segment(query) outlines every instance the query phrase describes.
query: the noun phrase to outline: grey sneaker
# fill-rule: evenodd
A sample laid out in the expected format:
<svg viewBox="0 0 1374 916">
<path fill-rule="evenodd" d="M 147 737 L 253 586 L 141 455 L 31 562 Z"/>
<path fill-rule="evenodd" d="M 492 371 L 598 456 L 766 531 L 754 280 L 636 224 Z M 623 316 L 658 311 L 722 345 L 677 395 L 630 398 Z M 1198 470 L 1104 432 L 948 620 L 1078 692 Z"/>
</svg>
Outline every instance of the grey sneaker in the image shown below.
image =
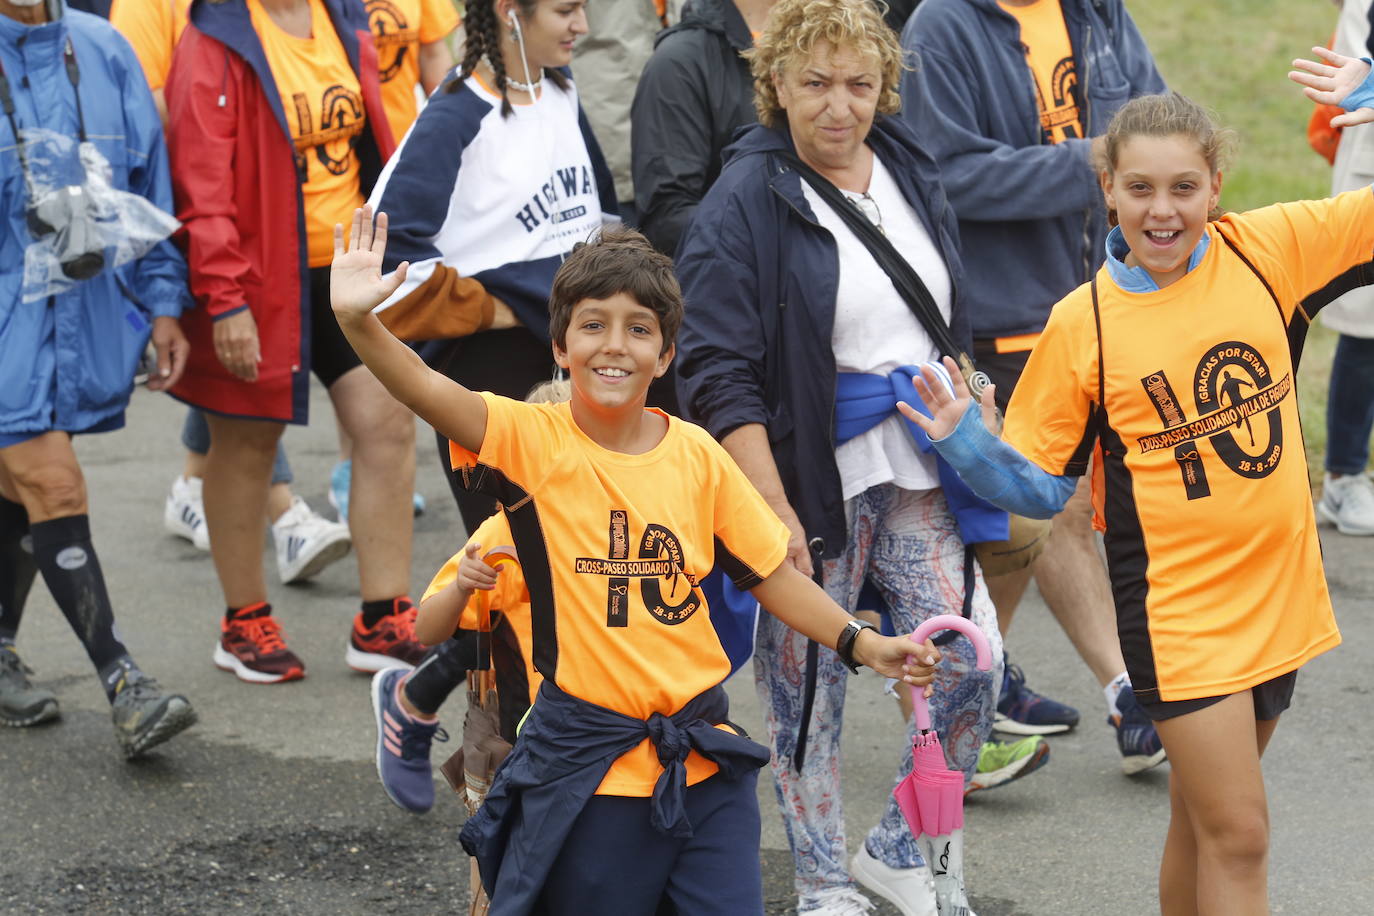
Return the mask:
<svg viewBox="0 0 1374 916">
<path fill-rule="evenodd" d="M 1356 474 L 1333 478 L 1329 473 L 1324 476 L 1322 495 L 1316 506 L 1317 515 L 1322 520 L 1334 525 L 1341 534 L 1356 536 L 1374 536 L 1374 484 L 1365 474 Z"/>
<path fill-rule="evenodd" d="M 27 677 L 33 673 L 20 659 L 13 645 L 0 643 L 0 723 L 13 727 L 25 727 L 56 719 L 60 715 L 56 696 L 51 691 L 34 687 Z"/>
<path fill-rule="evenodd" d="M 117 739 L 128 758 L 133 758 L 166 741 L 195 723 L 198 717 L 186 698 L 178 694 L 165 694 L 154 679 L 135 669 L 127 672 L 117 690 L 112 706 L 112 719 Z"/>
</svg>

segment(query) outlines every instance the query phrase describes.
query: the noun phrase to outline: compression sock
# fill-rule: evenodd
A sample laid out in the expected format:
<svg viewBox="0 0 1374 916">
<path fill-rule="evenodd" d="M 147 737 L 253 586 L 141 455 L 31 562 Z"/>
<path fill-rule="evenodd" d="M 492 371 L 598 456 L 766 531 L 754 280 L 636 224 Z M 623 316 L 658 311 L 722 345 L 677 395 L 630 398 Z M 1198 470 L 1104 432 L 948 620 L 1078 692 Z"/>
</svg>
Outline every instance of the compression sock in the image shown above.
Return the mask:
<svg viewBox="0 0 1374 916">
<path fill-rule="evenodd" d="M 52 596 L 80 640 L 97 670 L 102 671 L 128 653 L 115 632 L 112 608 L 99 562 L 91 541 L 88 515 L 80 514 L 31 524 L 34 559 Z"/>
<path fill-rule="evenodd" d="M 459 638 L 447 640 L 432 648 L 420 663 L 407 677 L 402 688 L 406 699 L 416 710 L 427 716 L 435 715 L 452 691 L 464 683 L 469 662 L 470 648 L 465 648 Z"/>
<path fill-rule="evenodd" d="M 361 606 L 362 623 L 365 629 L 373 629 L 384 617 L 394 613 L 402 613 L 412 607 L 413 603 L 408 596 L 403 595 L 394 598 L 371 601 L 362 601 Z"/>
<path fill-rule="evenodd" d="M 1120 716 L 1120 712 L 1117 706 L 1117 699 L 1122 689 L 1129 689 L 1131 685 L 1128 673 L 1123 671 L 1109 682 L 1103 689 L 1110 717 Z"/>
<path fill-rule="evenodd" d="M 113 703 L 116 696 L 128 683 L 136 682 L 142 678 L 142 673 L 131 657 L 126 654 L 119 656 L 100 669 L 99 675 L 108 700 Z"/>
<path fill-rule="evenodd" d="M 0 640 L 13 641 L 17 633 L 25 602 L 37 570 L 34 560 L 27 513 L 22 505 L 0 497 Z"/>
</svg>

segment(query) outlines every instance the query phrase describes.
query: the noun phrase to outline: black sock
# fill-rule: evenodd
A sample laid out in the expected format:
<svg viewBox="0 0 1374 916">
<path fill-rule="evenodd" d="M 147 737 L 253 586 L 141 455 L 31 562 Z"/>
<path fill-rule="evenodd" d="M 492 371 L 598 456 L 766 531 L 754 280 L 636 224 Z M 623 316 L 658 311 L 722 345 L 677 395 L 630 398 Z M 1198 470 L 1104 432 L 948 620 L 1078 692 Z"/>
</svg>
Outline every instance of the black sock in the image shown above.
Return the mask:
<svg viewBox="0 0 1374 916">
<path fill-rule="evenodd" d="M 231 621 L 235 619 L 249 619 L 271 615 L 272 607 L 268 602 L 259 602 L 239 608 L 226 607 L 225 619 Z"/>
<path fill-rule="evenodd" d="M 114 632 L 113 612 L 98 558 L 91 542 L 88 515 L 80 514 L 31 524 L 34 559 L 52 596 L 81 641 L 97 670 L 102 671 L 128 653 Z"/>
<path fill-rule="evenodd" d="M 0 497 L 0 639 L 14 641 L 27 596 L 37 571 L 33 556 L 27 512 L 22 505 Z"/>
<path fill-rule="evenodd" d="M 459 638 L 453 638 L 434 646 L 408 676 L 402 688 L 408 701 L 421 713 L 427 716 L 434 716 L 453 690 L 464 683 L 467 669 L 470 665 L 471 647 L 465 646 Z M 462 632 L 469 636 L 476 635 L 467 630 Z"/>
<path fill-rule="evenodd" d="M 361 610 L 363 625 L 366 629 L 373 629 L 383 617 L 396 613 L 403 613 L 412 607 L 413 603 L 409 597 L 404 595 L 394 598 L 371 601 L 362 601 Z"/>
</svg>

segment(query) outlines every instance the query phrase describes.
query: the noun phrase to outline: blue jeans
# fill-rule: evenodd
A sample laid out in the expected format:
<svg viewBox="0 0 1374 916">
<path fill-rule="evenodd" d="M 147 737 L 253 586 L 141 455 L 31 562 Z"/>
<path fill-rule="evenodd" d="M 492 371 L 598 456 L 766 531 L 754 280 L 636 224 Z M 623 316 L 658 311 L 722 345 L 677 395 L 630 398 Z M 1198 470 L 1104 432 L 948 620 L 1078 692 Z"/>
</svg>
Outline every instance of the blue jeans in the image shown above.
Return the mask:
<svg viewBox="0 0 1374 916">
<path fill-rule="evenodd" d="M 1371 433 L 1374 429 L 1374 339 L 1341 335 L 1338 340 L 1331 371 L 1327 407 L 1327 441 L 1326 470 L 1331 473 L 1349 475 L 1364 472 L 1369 462 Z"/>
<path fill-rule="evenodd" d="M 193 408 L 188 410 L 181 435 L 182 443 L 187 450 L 200 455 L 205 455 L 210 448 L 211 438 L 209 427 L 202 412 Z M 282 441 L 278 440 L 276 453 L 272 470 L 271 484 L 290 484 L 294 479 Z"/>
</svg>

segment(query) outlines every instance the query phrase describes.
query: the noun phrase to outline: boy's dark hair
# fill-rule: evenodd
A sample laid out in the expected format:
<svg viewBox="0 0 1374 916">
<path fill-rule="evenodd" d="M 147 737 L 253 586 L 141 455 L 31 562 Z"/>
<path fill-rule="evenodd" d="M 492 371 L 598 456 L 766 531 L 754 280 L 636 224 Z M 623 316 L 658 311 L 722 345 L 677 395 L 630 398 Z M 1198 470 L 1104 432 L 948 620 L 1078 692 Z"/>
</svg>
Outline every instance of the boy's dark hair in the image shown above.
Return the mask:
<svg viewBox="0 0 1374 916">
<path fill-rule="evenodd" d="M 617 224 L 602 229 L 588 241 L 577 244 L 555 274 L 549 305 L 551 338 L 561 348 L 566 348 L 566 334 L 575 304 L 588 299 L 604 300 L 619 293 L 627 294 L 657 315 L 663 339 L 661 354 L 674 344 L 683 316 L 683 298 L 671 259 L 657 251 L 641 233 Z"/>
</svg>

